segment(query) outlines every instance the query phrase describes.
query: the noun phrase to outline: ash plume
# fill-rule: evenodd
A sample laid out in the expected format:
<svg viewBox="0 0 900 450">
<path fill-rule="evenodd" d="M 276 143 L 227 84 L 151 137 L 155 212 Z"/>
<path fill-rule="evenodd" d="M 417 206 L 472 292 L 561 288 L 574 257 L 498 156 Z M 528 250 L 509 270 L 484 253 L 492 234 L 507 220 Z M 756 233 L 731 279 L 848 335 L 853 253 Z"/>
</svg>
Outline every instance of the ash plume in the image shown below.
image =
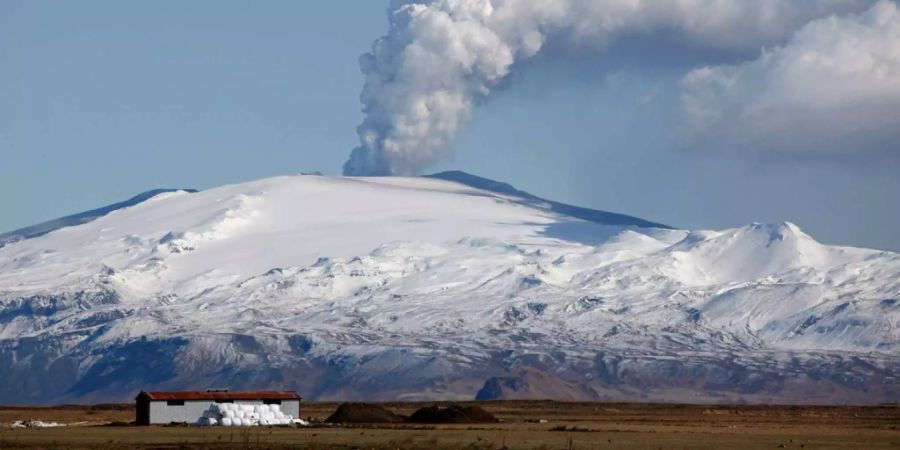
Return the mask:
<svg viewBox="0 0 900 450">
<path fill-rule="evenodd" d="M 696 47 L 731 49 L 753 49 L 782 42 L 794 30 L 813 19 L 827 15 L 861 10 L 873 2 L 860 0 L 691 0 L 669 1 L 609 0 L 433 0 L 429 1 L 393 1 L 388 10 L 390 26 L 388 33 L 374 42 L 371 52 L 361 56 L 360 64 L 366 79 L 361 98 L 365 119 L 358 129 L 360 145 L 353 150 L 343 169 L 344 175 L 413 175 L 433 162 L 450 154 L 455 135 L 471 118 L 474 106 L 487 100 L 518 63 L 532 58 L 543 50 L 548 39 L 559 37 L 564 43 L 596 50 L 597 54 L 623 36 L 650 35 L 658 30 L 674 33 Z"/>
</svg>

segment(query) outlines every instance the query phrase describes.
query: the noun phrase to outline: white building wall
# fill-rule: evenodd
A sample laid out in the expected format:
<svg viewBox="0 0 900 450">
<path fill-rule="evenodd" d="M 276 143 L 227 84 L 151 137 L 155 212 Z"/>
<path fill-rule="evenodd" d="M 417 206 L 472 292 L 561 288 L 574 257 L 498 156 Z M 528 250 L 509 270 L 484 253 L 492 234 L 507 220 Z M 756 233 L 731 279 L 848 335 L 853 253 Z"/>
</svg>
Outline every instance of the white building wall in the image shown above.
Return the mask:
<svg viewBox="0 0 900 450">
<path fill-rule="evenodd" d="M 188 423 L 195 423 L 210 406 L 213 402 L 208 400 L 198 401 L 185 400 L 183 405 L 168 405 L 166 401 L 151 401 L 149 419 L 150 424 L 168 424 L 174 422 L 179 423 L 183 422 Z"/>
<path fill-rule="evenodd" d="M 190 400 L 185 400 L 183 405 L 168 405 L 166 401 L 151 401 L 150 405 L 149 424 L 168 424 L 172 422 L 194 424 L 202 416 L 203 412 L 209 409 L 213 401 L 207 400 L 194 401 Z M 299 418 L 300 411 L 299 400 L 281 400 L 281 409 L 286 415 L 290 415 L 295 418 Z M 255 405 L 265 403 L 261 400 L 249 401 L 242 400 L 240 401 L 234 401 L 235 404 L 250 404 Z"/>
<path fill-rule="evenodd" d="M 286 415 L 290 415 L 294 418 L 300 418 L 300 400 L 281 400 L 281 409 Z"/>
</svg>

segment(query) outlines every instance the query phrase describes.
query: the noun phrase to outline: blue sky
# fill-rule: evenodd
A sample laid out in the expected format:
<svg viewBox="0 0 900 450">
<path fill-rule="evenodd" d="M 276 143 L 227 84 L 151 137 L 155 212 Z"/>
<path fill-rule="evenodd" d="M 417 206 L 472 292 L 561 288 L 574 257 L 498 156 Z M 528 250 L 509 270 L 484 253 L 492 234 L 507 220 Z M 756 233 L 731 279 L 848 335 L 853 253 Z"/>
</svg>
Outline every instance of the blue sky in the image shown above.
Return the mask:
<svg viewBox="0 0 900 450">
<path fill-rule="evenodd" d="M 352 148 L 359 144 L 355 130 L 363 118 L 359 96 L 365 80 L 357 61 L 388 28 L 385 1 L 280 2 L 194 1 L 190 2 L 48 1 L 6 1 L 0 9 L 0 232 L 125 199 L 141 191 L 163 187 L 206 188 L 268 176 L 314 170 L 337 175 Z M 508 182 L 535 194 L 562 201 L 629 214 L 686 228 L 726 228 L 754 222 L 792 221 L 821 241 L 900 250 L 900 210 L 896 199 L 900 191 L 897 160 L 872 160 L 864 151 L 849 157 L 823 159 L 737 154 L 706 143 L 702 147 L 683 142 L 679 135 L 681 86 L 684 74 L 703 64 L 734 64 L 755 58 L 757 49 L 701 53 L 687 46 L 661 46 L 648 38 L 625 39 L 600 53 L 547 54 L 521 64 L 489 100 L 475 109 L 473 117 L 454 140 L 452 154 L 427 167 L 425 172 L 454 168 Z"/>
</svg>

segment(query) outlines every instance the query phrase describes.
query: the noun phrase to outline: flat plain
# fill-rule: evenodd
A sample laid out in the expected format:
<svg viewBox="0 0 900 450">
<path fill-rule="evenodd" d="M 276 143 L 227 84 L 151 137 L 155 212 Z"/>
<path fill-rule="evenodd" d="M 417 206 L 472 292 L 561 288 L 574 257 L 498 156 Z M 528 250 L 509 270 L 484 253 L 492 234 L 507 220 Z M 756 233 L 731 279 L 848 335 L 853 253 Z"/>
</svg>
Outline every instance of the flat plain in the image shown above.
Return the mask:
<svg viewBox="0 0 900 450">
<path fill-rule="evenodd" d="M 629 448 L 754 449 L 758 448 L 827 449 L 900 448 L 900 405 L 864 406 L 733 406 L 535 401 L 490 401 L 476 404 L 500 418 L 501 423 L 479 424 L 400 425 L 362 424 L 339 426 L 322 424 L 309 427 L 254 427 L 250 428 L 175 426 L 129 426 L 124 423 L 135 419 L 132 405 L 111 405 L 38 407 L 18 406 L 0 407 L 0 449 L 17 448 L 94 449 L 100 448 L 207 449 L 267 448 L 334 449 L 342 448 L 375 449 L 618 449 Z M 338 403 L 303 403 L 302 415 L 318 422 L 336 410 Z M 55 428 L 9 428 L 14 420 L 42 420 L 71 424 Z M 387 408 L 400 414 L 409 414 L 421 406 L 446 403 L 381 403 Z"/>
</svg>

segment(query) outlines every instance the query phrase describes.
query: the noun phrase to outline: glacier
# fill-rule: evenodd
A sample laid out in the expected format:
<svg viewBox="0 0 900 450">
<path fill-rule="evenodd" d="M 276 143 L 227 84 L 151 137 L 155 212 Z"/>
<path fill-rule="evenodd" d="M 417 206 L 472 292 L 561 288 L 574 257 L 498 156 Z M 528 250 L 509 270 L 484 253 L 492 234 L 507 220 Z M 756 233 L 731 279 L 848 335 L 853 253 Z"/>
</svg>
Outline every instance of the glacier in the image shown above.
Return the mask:
<svg viewBox="0 0 900 450">
<path fill-rule="evenodd" d="M 425 177 L 336 177 L 312 175 L 282 176 L 195 192 L 166 190 L 79 221 L 7 240 L 0 250 L 0 403 L 46 403 L 129 400 L 141 389 L 291 388 L 310 399 L 396 400 L 526 398 L 691 402 L 865 404 L 900 401 L 900 254 L 879 250 L 823 245 L 791 223 L 755 224 L 727 230 L 683 230 L 629 216 L 571 206 L 539 198 L 503 184 L 457 171 Z"/>
</svg>

